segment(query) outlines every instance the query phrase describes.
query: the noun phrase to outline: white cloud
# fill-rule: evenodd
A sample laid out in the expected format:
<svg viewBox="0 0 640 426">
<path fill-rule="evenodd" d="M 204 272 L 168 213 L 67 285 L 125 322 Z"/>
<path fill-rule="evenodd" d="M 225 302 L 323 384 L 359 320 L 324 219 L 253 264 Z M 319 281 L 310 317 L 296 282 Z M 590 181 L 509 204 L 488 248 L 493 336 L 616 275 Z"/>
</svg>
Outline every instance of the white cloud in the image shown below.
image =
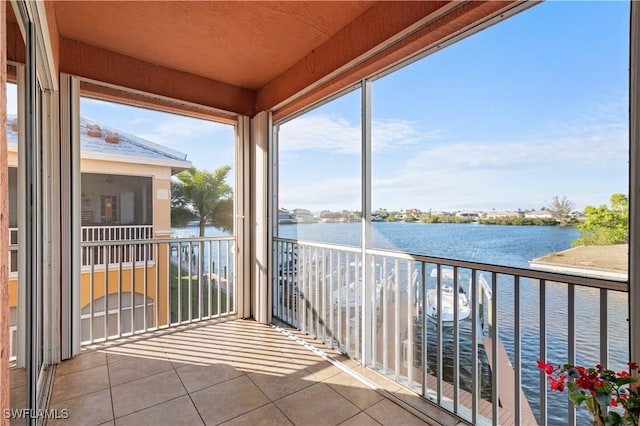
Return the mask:
<svg viewBox="0 0 640 426">
<path fill-rule="evenodd" d="M 536 208 L 547 204 L 553 195 L 567 195 L 580 209 L 586 204 L 598 204 L 606 201 L 611 193 L 625 191 L 628 156 L 628 133 L 624 103 L 600 105 L 572 122 L 540 126 L 536 132 L 508 140 L 495 141 L 453 140 L 442 131 L 419 139 L 419 132 L 408 122 L 391 120 L 379 123 L 380 144 L 374 160 L 374 208 L 383 207 L 394 209 L 405 208 L 463 209 L 467 208 L 498 209 Z M 310 178 L 311 186 L 297 182 L 281 182 L 282 193 L 287 195 L 287 206 L 359 209 L 359 179 L 325 179 L 325 174 Z M 307 120 L 286 137 L 297 136 L 298 143 L 286 145 L 282 156 L 287 158 L 294 153 L 304 162 L 309 158 L 302 150 L 333 150 L 336 154 L 358 152 L 360 147 L 350 139 L 355 131 L 347 122 L 323 117 Z M 396 150 L 397 144 L 404 144 L 401 153 Z M 340 174 L 341 170 L 332 170 L 333 175 Z M 330 140 L 322 139 L 329 133 Z"/>
<path fill-rule="evenodd" d="M 359 154 L 361 149 L 361 132 L 360 123 L 350 123 L 345 118 L 332 116 L 324 114 L 318 114 L 297 118 L 281 126 L 279 136 L 279 152 L 315 150 L 329 151 L 342 154 Z M 388 119 L 386 120 L 375 120 L 372 125 L 372 147 L 373 151 L 379 151 L 392 147 L 396 149 L 401 146 L 414 145 L 424 140 L 435 139 L 441 136 L 441 132 L 437 131 L 429 132 L 419 132 L 416 124 L 406 120 Z"/>
<path fill-rule="evenodd" d="M 153 122 L 143 127 L 138 134 L 141 137 L 187 154 L 187 158 L 195 167 L 211 171 L 223 165 L 229 165 L 234 166 L 235 158 L 235 143 L 234 130 L 232 126 L 222 124 L 199 119 L 195 119 L 178 116 L 169 116 L 165 120 Z M 233 177 L 229 176 L 229 181 L 233 183 Z"/>
<path fill-rule="evenodd" d="M 324 209 L 335 210 L 360 210 L 360 180 L 356 178 L 349 178 L 337 177 L 314 183 L 310 185 L 295 183 L 290 183 L 280 198 L 280 206 L 290 209 L 299 208 L 306 208 L 316 212 Z"/>
<path fill-rule="evenodd" d="M 607 121 L 600 120 L 595 122 L 591 115 L 581 120 L 564 125 L 560 128 L 548 130 L 542 129 L 539 136 L 528 137 L 527 140 L 518 140 L 502 142 L 456 142 L 437 145 L 417 153 L 407 164 L 412 169 L 434 168 L 441 171 L 458 172 L 473 169 L 492 170 L 505 168 L 519 170 L 526 168 L 538 168 L 544 165 L 554 164 L 561 168 L 563 164 L 579 164 L 583 166 L 609 164 L 614 165 L 623 160 L 626 165 L 628 148 L 628 136 L 626 124 L 623 120 L 612 119 Z"/>
</svg>

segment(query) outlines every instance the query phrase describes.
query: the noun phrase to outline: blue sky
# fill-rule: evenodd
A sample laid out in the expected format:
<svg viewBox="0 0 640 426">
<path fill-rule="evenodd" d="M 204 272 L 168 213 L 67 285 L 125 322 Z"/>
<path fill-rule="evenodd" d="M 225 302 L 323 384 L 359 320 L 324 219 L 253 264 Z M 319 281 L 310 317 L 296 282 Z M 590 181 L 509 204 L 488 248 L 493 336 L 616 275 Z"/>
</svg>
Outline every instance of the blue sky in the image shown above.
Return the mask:
<svg viewBox="0 0 640 426">
<path fill-rule="evenodd" d="M 548 205 L 553 196 L 567 196 L 581 210 L 587 205 L 606 204 L 612 192 L 628 193 L 628 2 L 564 2 L 550 1 L 536 6 L 378 80 L 373 83 L 373 208 L 438 210 L 495 209 L 533 209 Z M 280 126 L 280 206 L 288 208 L 360 210 L 360 93 L 359 89 Z M 186 153 L 196 167 L 212 170 L 224 164 L 234 164 L 234 135 L 232 126 L 89 99 L 81 100 L 81 115 Z M 15 89 L 9 85 L 9 114 L 15 114 Z"/>
<path fill-rule="evenodd" d="M 628 193 L 628 2 L 546 2 L 408 66 L 373 83 L 373 208 L 438 210 L 539 208 L 548 204 L 553 196 L 567 196 L 581 210 L 586 205 L 607 203 L 612 192 Z M 360 210 L 359 146 L 360 142 L 359 90 L 281 126 L 280 198 L 282 207 L 297 207 Z"/>
</svg>

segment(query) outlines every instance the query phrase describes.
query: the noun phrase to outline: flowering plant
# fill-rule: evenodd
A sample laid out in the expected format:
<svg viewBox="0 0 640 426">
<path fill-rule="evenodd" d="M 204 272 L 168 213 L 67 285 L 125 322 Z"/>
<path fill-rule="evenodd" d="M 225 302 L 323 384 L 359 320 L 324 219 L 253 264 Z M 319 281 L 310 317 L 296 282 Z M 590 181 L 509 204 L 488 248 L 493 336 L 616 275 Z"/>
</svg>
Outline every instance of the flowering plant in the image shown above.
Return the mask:
<svg viewBox="0 0 640 426">
<path fill-rule="evenodd" d="M 599 364 L 594 367 L 588 368 L 566 364 L 557 366 L 538 360 L 538 368 L 546 374 L 552 391 L 564 392 L 566 386 L 569 391 L 569 399 L 575 406 L 580 407 L 584 402 L 593 419 L 593 424 L 598 426 L 625 425 L 640 426 L 640 392 L 638 386 L 638 378 L 632 376 L 633 372 L 640 374 L 640 370 L 635 362 L 628 363 L 631 374 L 627 371 L 616 372 L 612 370 L 605 369 Z M 606 410 L 607 405 L 618 409 Z"/>
</svg>

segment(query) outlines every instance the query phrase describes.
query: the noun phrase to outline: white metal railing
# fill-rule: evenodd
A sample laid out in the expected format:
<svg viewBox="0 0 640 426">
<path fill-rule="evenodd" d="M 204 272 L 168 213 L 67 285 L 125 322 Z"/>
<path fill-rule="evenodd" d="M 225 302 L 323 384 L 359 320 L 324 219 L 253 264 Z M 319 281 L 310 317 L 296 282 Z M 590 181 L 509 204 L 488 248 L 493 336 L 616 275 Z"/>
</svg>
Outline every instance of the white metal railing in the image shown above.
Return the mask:
<svg viewBox="0 0 640 426">
<path fill-rule="evenodd" d="M 81 307 L 81 343 L 86 344 L 113 339 L 136 333 L 234 314 L 236 310 L 236 300 L 234 247 L 235 241 L 233 237 L 204 238 L 85 242 L 80 246 L 87 255 L 88 264 L 83 268 L 80 298 L 85 305 Z M 129 257 L 121 253 L 137 253 Z"/>
<path fill-rule="evenodd" d="M 121 241 L 142 240 L 148 240 L 153 239 L 153 225 L 123 225 L 121 226 L 85 226 L 81 227 L 81 242 Z M 121 261 L 126 262 L 130 262 L 134 259 L 139 262 L 143 261 L 145 256 L 144 247 L 135 247 L 131 250 L 117 250 L 113 247 L 109 249 L 103 248 L 95 250 L 91 253 L 83 247 L 81 254 L 81 262 L 82 266 L 88 266 L 91 262 L 90 255 L 94 256 L 93 263 L 95 264 L 100 260 L 113 264 Z M 17 262 L 18 228 L 10 228 L 10 244 L 17 247 L 10 251 L 10 272 L 17 272 Z M 107 250 L 104 254 L 101 250 Z"/>
<path fill-rule="evenodd" d="M 81 242 L 123 241 L 142 240 L 149 240 L 153 238 L 153 225 L 123 225 L 121 226 L 83 226 L 81 229 Z M 82 248 L 82 266 L 88 266 L 93 260 L 94 265 L 99 261 L 106 262 L 112 264 L 120 262 L 130 262 L 134 259 L 139 262 L 144 261 L 146 255 L 144 246 L 137 246 L 122 250 L 118 250 L 113 246 L 108 248 L 105 246 L 91 251 Z M 94 256 L 92 261 L 89 257 Z"/>
<path fill-rule="evenodd" d="M 563 394 L 547 392 L 547 380 L 536 368 L 536 360 L 541 359 L 557 364 L 581 362 L 624 369 L 628 360 L 627 283 L 615 281 L 380 250 L 366 250 L 364 257 L 360 248 L 274 238 L 272 316 L 292 325 L 358 360 L 473 424 L 581 423 L 585 421 Z"/>
<path fill-rule="evenodd" d="M 118 225 L 114 226 L 82 226 L 81 231 L 81 242 L 98 241 L 113 241 L 134 240 L 149 239 L 153 238 L 153 225 Z"/>
</svg>

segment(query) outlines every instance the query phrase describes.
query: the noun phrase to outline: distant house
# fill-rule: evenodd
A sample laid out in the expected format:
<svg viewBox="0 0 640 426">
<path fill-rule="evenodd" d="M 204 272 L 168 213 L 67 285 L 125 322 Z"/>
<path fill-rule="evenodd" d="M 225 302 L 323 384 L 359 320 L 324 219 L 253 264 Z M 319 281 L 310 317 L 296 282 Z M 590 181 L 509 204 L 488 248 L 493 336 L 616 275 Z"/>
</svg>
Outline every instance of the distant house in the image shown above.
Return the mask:
<svg viewBox="0 0 640 426">
<path fill-rule="evenodd" d="M 479 216 L 479 212 L 471 211 L 460 211 L 455 214 L 455 216 L 463 218 L 473 219 L 477 219 Z"/>
<path fill-rule="evenodd" d="M 492 212 L 487 212 L 485 217 L 488 218 L 494 219 L 501 218 L 517 218 L 522 216 L 522 212 L 512 211 L 490 211 Z"/>
<path fill-rule="evenodd" d="M 278 223 L 281 224 L 291 224 L 296 223 L 296 216 L 292 213 L 285 209 L 281 208 L 280 207 L 278 214 Z"/>
<path fill-rule="evenodd" d="M 294 215 L 297 223 L 309 223 L 318 222 L 318 218 L 316 218 L 310 210 L 306 209 L 295 209 L 290 212 Z"/>
<path fill-rule="evenodd" d="M 525 213 L 524 216 L 525 218 L 542 219 L 552 219 L 553 217 L 551 213 L 549 211 L 545 210 L 536 210 L 538 211 L 533 211 Z"/>
</svg>

